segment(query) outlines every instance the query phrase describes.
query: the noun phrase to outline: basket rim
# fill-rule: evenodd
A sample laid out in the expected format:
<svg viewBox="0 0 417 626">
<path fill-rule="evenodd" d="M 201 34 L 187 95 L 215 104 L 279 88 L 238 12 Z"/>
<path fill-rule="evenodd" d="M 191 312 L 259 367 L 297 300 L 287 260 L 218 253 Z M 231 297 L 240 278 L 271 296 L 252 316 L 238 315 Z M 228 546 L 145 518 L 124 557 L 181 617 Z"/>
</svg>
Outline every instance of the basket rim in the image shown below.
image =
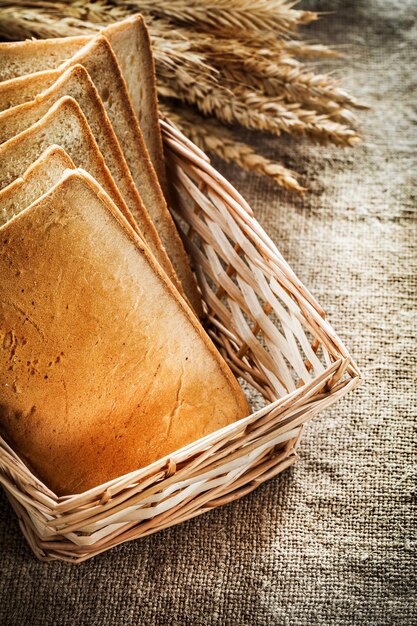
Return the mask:
<svg viewBox="0 0 417 626">
<path fill-rule="evenodd" d="M 220 174 L 212 165 L 208 157 L 188 139 L 184 138 L 183 133 L 177 129 L 173 123 L 165 119 L 160 120 L 164 140 L 174 159 L 179 155 L 185 157 L 193 164 L 193 168 L 204 179 L 211 177 L 222 186 L 221 193 L 225 190 L 232 193 L 228 199 L 231 207 L 235 208 L 245 222 L 252 227 L 258 239 L 257 243 L 263 246 L 269 260 L 279 268 L 285 268 L 292 280 L 291 287 L 291 293 L 297 300 L 297 295 L 301 298 L 309 313 L 314 316 L 314 320 L 329 336 L 334 342 L 341 355 L 349 359 L 351 368 L 361 377 L 363 377 L 355 361 L 325 316 L 325 312 L 317 300 L 305 286 L 279 251 L 278 247 L 271 239 L 259 223 L 247 202 L 225 177 Z M 236 207 L 234 200 L 238 199 L 241 205 Z M 242 205 L 247 212 L 243 212 Z M 187 141 L 187 146 L 182 145 Z"/>
<path fill-rule="evenodd" d="M 324 370 L 322 374 L 310 382 L 268 404 L 247 416 L 209 434 L 186 445 L 144 467 L 115 478 L 83 492 L 62 496 L 57 495 L 31 471 L 28 466 L 0 434 L 0 485 L 4 480 L 1 469 L 6 456 L 25 474 L 28 480 L 43 494 L 49 499 L 53 510 L 59 512 L 62 508 L 59 504 L 71 502 L 75 506 L 79 500 L 90 499 L 105 491 L 110 495 L 114 486 L 120 490 L 122 484 L 133 485 L 165 467 L 169 466 L 165 476 L 173 474 L 172 465 L 176 466 L 196 450 L 208 449 L 212 445 L 219 442 L 226 435 L 232 436 L 237 434 L 244 428 L 275 409 L 284 407 L 300 397 L 306 395 L 317 387 L 332 374 L 336 374 L 341 368 L 345 369 L 350 360 L 341 358 Z M 356 387 L 362 380 L 360 372 L 345 383 L 342 395 Z"/>
</svg>

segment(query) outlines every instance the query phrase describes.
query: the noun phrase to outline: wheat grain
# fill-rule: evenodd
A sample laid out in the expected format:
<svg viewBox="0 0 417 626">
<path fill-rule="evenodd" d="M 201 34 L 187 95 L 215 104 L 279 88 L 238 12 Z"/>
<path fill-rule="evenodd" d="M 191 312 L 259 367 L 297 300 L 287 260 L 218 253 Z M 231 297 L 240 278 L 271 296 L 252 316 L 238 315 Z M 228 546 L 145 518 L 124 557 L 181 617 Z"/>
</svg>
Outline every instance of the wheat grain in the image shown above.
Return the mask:
<svg viewBox="0 0 417 626">
<path fill-rule="evenodd" d="M 283 46 L 288 53 L 307 58 L 332 58 L 339 57 L 343 54 L 338 50 L 329 48 L 329 47 L 319 44 L 309 44 L 305 42 L 294 40 L 284 42 Z"/>
</svg>

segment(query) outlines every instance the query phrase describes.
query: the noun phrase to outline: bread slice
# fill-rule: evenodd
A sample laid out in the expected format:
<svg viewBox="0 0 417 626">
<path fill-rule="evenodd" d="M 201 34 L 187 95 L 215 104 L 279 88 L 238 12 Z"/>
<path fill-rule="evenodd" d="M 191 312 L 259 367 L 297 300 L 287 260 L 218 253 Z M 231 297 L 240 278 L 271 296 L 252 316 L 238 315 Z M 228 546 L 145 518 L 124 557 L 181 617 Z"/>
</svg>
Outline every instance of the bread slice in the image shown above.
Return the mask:
<svg viewBox="0 0 417 626">
<path fill-rule="evenodd" d="M 123 198 L 137 223 L 144 238 L 158 261 L 179 290 L 183 293 L 182 288 L 158 235 L 155 227 L 148 214 L 138 193 L 117 139 L 96 89 L 86 69 L 81 64 L 70 67 L 59 76 L 57 81 L 48 89 L 31 101 L 11 108 L 0 113 L 0 144 L 26 129 L 39 120 L 60 97 L 71 96 L 78 102 L 87 120 L 88 124 L 116 184 Z"/>
<path fill-rule="evenodd" d="M 71 159 L 61 147 L 53 145 L 42 152 L 40 156 L 26 171 L 23 176 L 13 181 L 11 184 L 0 190 L 0 226 L 4 225 L 13 217 L 18 214 L 48 191 L 56 184 L 60 181 L 65 171 L 69 169 L 75 169 L 75 165 Z"/>
<path fill-rule="evenodd" d="M 83 38 L 68 38 L 0 43 L 0 79 L 5 80 L 27 73 L 55 67 L 61 62 L 63 57 L 73 55 L 60 67 L 64 69 L 78 63 L 83 65 L 89 73 L 103 102 L 112 125 L 124 153 L 135 183 L 186 294 L 198 316 L 202 314 L 201 299 L 180 237 L 168 209 L 156 175 L 146 151 L 141 131 L 134 111 L 116 58 L 106 38 L 102 36 L 89 38 L 88 43 L 74 54 L 74 49 L 81 44 Z"/>
<path fill-rule="evenodd" d="M 120 144 L 123 148 L 127 163 L 139 192 L 183 287 L 184 291 L 197 314 L 202 314 L 201 301 L 185 250 L 167 205 L 156 175 L 147 153 L 142 134 L 114 53 L 105 37 L 96 37 L 64 64 L 62 68 L 78 63 L 84 65 L 91 77 L 100 95 Z"/>
<path fill-rule="evenodd" d="M 149 34 L 142 15 L 136 15 L 108 26 L 101 31 L 109 41 L 116 56 L 126 83 L 133 107 L 140 124 L 144 139 L 157 175 L 163 189 L 165 188 L 165 165 L 161 132 L 160 128 L 154 59 Z"/>
<path fill-rule="evenodd" d="M 241 389 L 191 311 L 110 199 L 91 177 L 81 171 L 69 172 L 51 191 L 0 228 L 2 244 L 0 251 L 0 322 L 2 346 L 0 353 L 0 384 L 3 391 L 0 412 L 0 429 L 10 444 L 44 482 L 59 495 L 81 492 L 153 462 L 159 458 L 246 415 L 248 407 Z"/>
<path fill-rule="evenodd" d="M 38 40 L 34 39 L 14 42 L 0 42 L 0 81 L 5 81 L 41 70 L 51 69 L 59 67 L 63 62 L 80 50 L 86 44 L 86 37 L 75 37 Z M 50 45 L 55 41 L 57 45 Z"/>
<path fill-rule="evenodd" d="M 101 32 L 108 40 L 116 56 L 126 82 L 134 110 L 138 118 L 149 154 L 158 176 L 163 179 L 165 170 L 158 111 L 155 72 L 150 38 L 142 16 L 136 15 L 103 28 Z M 11 43 L 0 48 L 0 58 L 5 60 L 0 66 L 0 80 L 4 81 L 36 71 L 35 67 L 41 69 L 55 68 L 75 54 L 87 43 L 92 40 L 95 35 L 54 39 L 54 46 L 53 50 L 41 41 Z M 22 103 L 24 99 L 12 100 L 6 107 L 3 98 L 5 92 L 0 89 L 0 107 L 6 108 Z M 29 55 L 28 42 L 35 57 L 42 57 L 43 67 Z M 32 94 L 25 98 L 30 101 L 36 94 Z M 46 83 L 44 89 L 48 88 L 51 83 Z M 19 98 L 24 98 L 26 94 L 22 93 Z"/>
<path fill-rule="evenodd" d="M 40 71 L 32 74 L 28 74 L 0 82 L 0 111 L 4 111 L 8 109 L 32 100 L 38 95 L 53 85 L 62 73 L 60 69 Z M 2 58 L 2 54 L 0 50 L 0 59 Z"/>
<path fill-rule="evenodd" d="M 76 165 L 82 165 L 104 188 L 132 226 L 139 232 L 138 228 L 118 189 L 115 184 L 81 110 L 76 101 L 70 97 L 64 97 L 54 104 L 49 110 L 39 121 L 26 130 L 0 145 L 0 190 L 8 185 L 23 174 L 45 149 L 54 144 L 60 145 L 73 160 Z"/>
</svg>

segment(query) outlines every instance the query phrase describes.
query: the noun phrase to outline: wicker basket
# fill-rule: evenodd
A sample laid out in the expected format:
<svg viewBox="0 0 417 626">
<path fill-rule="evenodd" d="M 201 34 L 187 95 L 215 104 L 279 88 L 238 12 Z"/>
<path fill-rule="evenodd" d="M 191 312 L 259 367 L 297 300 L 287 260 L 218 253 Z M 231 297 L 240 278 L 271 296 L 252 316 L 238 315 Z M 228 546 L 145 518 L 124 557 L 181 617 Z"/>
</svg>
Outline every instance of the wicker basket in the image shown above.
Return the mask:
<svg viewBox="0 0 417 626">
<path fill-rule="evenodd" d="M 0 438 L 0 480 L 17 515 L 23 532 L 35 554 L 41 559 L 80 562 L 123 542 L 142 537 L 181 522 L 241 497 L 294 463 L 304 422 L 334 402 L 359 383 L 360 373 L 346 349 L 324 317 L 323 310 L 298 279 L 254 217 L 251 209 L 235 189 L 213 169 L 207 157 L 171 125 L 162 122 L 169 174 L 175 185 L 178 216 L 187 249 L 192 258 L 207 312 L 207 330 L 233 371 L 264 398 L 265 407 L 251 415 L 146 467 L 78 495 L 58 497 L 36 478 L 7 444 Z"/>
</svg>

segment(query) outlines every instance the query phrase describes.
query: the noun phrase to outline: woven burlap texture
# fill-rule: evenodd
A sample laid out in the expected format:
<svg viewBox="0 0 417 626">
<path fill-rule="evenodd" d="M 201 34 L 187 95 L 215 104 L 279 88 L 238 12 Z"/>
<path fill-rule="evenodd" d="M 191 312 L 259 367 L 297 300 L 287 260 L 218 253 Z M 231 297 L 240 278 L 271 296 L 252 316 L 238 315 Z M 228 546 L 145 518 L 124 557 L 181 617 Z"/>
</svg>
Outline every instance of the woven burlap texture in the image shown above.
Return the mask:
<svg viewBox="0 0 417 626">
<path fill-rule="evenodd" d="M 301 199 L 284 193 L 264 180 L 218 163 L 220 168 L 256 209 L 259 219 L 306 285 L 313 291 L 361 367 L 367 380 L 361 387 L 308 425 L 301 448 L 301 460 L 295 467 L 242 500 L 154 536 L 119 547 L 81 566 L 37 563 L 24 540 L 3 493 L 0 498 L 0 624 L 21 626 L 108 625 L 161 626 L 188 625 L 273 626 L 353 625 L 408 626 L 416 623 L 415 586 L 415 470 L 413 420 L 416 403 L 415 307 L 416 303 L 415 208 L 415 120 L 413 87 L 416 37 L 413 3 L 384 0 L 329 1 L 304 3 L 308 7 L 336 11 L 312 26 L 308 35 L 323 43 L 343 45 L 350 55 L 338 63 L 347 87 L 374 108 L 360 117 L 366 144 L 352 151 L 307 146 L 286 138 L 270 141 L 259 135 L 259 145 L 266 155 L 276 155 L 302 174 L 311 191 Z"/>
</svg>

